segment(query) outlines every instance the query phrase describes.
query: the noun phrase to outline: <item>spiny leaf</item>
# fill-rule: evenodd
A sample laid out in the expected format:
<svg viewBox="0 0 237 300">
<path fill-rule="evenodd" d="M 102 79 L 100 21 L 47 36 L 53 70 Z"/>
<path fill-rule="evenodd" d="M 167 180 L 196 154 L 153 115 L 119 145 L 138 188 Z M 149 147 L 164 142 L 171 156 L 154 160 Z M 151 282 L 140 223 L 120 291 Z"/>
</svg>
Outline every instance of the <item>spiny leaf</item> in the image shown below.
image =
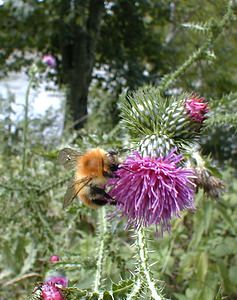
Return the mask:
<svg viewBox="0 0 237 300">
<path fill-rule="evenodd" d="M 210 24 L 208 23 L 183 23 L 182 26 L 188 29 L 194 30 L 195 31 L 199 31 L 203 33 L 207 33 L 210 32 Z"/>
<path fill-rule="evenodd" d="M 128 279 L 126 280 L 122 280 L 117 283 L 113 283 L 112 286 L 112 290 L 114 295 L 122 296 L 123 295 L 127 293 L 131 290 L 134 283 L 134 279 Z"/>
</svg>

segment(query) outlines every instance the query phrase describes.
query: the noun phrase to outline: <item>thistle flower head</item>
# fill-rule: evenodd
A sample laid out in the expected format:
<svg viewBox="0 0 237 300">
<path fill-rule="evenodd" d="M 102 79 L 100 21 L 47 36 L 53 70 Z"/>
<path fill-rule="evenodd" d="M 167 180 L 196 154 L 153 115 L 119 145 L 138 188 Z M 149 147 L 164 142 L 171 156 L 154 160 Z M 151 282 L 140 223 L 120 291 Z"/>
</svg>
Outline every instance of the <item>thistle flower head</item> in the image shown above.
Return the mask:
<svg viewBox="0 0 237 300">
<path fill-rule="evenodd" d="M 55 68 L 56 66 L 56 61 L 55 57 L 49 54 L 45 55 L 44 55 L 42 59 L 42 62 L 48 66 L 52 68 Z"/>
<path fill-rule="evenodd" d="M 53 270 L 48 272 L 47 273 L 44 282 L 47 283 L 57 284 L 58 285 L 63 287 L 67 287 L 68 285 L 68 280 L 64 273 L 61 271 L 57 271 Z"/>
<path fill-rule="evenodd" d="M 128 157 L 116 173 L 116 178 L 111 179 L 109 183 L 112 187 L 110 194 L 117 202 L 118 208 L 122 215 L 127 216 L 129 225 L 135 225 L 135 227 L 155 225 L 161 225 L 162 231 L 170 228 L 170 221 L 173 216 L 179 216 L 179 212 L 187 208 L 194 208 L 193 200 L 194 194 L 194 184 L 191 179 L 195 177 L 192 170 L 177 166 L 182 159 L 182 155 L 176 155 L 175 150 L 165 157 L 154 158 L 148 157 L 142 157 L 137 151 Z"/>
<path fill-rule="evenodd" d="M 45 283 L 49 283 L 56 284 L 59 286 L 66 287 L 68 286 L 68 279 L 64 276 L 51 276 L 53 277 L 48 277 L 45 281 Z"/>
<path fill-rule="evenodd" d="M 206 118 L 207 117 L 206 114 L 207 114 L 209 110 L 207 102 L 204 101 L 206 100 L 202 97 L 199 97 L 194 95 L 187 99 L 186 98 L 185 104 L 185 108 L 188 114 L 192 120 L 198 123 L 202 123 Z"/>
<path fill-rule="evenodd" d="M 41 293 L 42 299 L 47 300 L 65 300 L 65 299 L 62 294 L 60 290 L 54 283 L 50 282 L 47 282 L 43 284 L 42 289 L 42 295 Z"/>
</svg>

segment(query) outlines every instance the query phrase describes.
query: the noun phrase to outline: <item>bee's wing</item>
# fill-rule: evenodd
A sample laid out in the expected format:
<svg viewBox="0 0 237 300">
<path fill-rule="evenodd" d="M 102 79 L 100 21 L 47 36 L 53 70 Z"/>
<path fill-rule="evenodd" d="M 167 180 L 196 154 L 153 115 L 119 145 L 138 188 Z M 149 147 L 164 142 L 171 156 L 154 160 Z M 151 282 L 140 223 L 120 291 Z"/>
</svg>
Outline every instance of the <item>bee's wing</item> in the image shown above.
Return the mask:
<svg viewBox="0 0 237 300">
<path fill-rule="evenodd" d="M 92 178 L 86 177 L 80 180 L 74 181 L 73 181 L 70 183 L 68 187 L 64 197 L 63 208 L 65 208 L 71 204 L 73 200 L 77 197 L 78 193 L 88 184 L 90 183 L 91 179 Z M 75 187 L 79 184 L 80 184 L 80 187 L 78 188 Z"/>
<path fill-rule="evenodd" d="M 65 148 L 61 150 L 60 149 L 58 156 L 58 160 L 60 164 L 64 166 L 64 168 L 69 170 L 74 168 L 76 164 L 77 160 L 78 157 L 82 155 L 83 154 L 73 149 L 69 148 Z"/>
</svg>

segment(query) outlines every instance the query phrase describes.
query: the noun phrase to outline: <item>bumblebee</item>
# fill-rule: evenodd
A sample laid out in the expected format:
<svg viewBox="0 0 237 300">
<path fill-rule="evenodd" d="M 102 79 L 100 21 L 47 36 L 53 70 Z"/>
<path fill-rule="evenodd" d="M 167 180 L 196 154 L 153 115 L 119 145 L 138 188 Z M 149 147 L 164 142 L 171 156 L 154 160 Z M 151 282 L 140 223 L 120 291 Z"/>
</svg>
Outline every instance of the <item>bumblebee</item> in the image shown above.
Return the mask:
<svg viewBox="0 0 237 300">
<path fill-rule="evenodd" d="M 68 148 L 64 148 L 59 152 L 58 159 L 59 163 L 63 165 L 67 169 L 74 169 L 75 171 L 74 177 L 69 185 L 64 198 L 63 208 L 64 208 L 71 204 L 74 199 L 78 197 L 86 206 L 93 208 L 97 208 L 106 204 L 115 205 L 116 201 L 105 191 L 105 184 L 107 183 L 108 179 L 114 177 L 114 173 L 119 167 L 119 162 L 116 150 L 107 152 L 100 148 L 97 148 L 89 150 L 84 153 Z"/>
</svg>

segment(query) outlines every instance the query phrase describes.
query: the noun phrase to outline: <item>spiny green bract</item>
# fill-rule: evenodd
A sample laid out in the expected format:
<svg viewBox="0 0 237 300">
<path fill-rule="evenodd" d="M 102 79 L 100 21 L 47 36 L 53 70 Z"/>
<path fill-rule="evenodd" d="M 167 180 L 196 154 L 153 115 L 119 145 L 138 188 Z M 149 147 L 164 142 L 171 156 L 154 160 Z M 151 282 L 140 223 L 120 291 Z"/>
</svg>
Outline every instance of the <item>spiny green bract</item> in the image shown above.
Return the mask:
<svg viewBox="0 0 237 300">
<path fill-rule="evenodd" d="M 192 96 L 187 93 L 181 93 L 180 95 L 176 96 L 165 97 L 160 94 L 159 88 L 151 86 L 145 86 L 128 95 L 123 95 L 121 98 L 121 110 L 122 124 L 129 129 L 131 137 L 137 140 L 144 139 L 144 137 L 151 136 L 152 141 L 156 135 L 158 139 L 165 139 L 166 143 L 166 148 L 188 142 L 198 138 L 200 134 L 200 125 L 193 122 L 187 112 L 185 106 L 185 101 Z M 160 142 L 157 141 L 159 147 Z"/>
</svg>

